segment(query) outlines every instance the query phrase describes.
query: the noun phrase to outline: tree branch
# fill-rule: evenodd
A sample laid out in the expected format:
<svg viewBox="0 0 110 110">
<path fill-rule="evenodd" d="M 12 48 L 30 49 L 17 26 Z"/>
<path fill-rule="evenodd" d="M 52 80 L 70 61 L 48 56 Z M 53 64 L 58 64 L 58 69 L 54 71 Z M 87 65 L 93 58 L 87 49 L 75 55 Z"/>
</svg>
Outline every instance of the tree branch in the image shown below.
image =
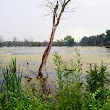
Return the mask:
<svg viewBox="0 0 110 110">
<path fill-rule="evenodd" d="M 65 4 L 65 7 L 70 1 L 72 0 L 68 0 Z"/>
<path fill-rule="evenodd" d="M 58 0 L 54 9 L 53 16 L 53 28 L 55 25 L 57 12 L 59 6 L 58 2 Z"/>
</svg>

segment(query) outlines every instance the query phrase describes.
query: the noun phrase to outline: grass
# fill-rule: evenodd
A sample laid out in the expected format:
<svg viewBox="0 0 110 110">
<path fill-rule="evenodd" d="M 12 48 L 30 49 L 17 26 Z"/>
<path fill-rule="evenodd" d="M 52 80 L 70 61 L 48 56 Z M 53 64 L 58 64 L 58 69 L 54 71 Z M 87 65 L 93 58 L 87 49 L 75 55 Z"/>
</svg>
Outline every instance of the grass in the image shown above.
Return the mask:
<svg viewBox="0 0 110 110">
<path fill-rule="evenodd" d="M 13 102 L 12 96 L 13 98 L 14 94 L 16 97 L 19 93 L 20 95 L 21 89 L 21 78 L 22 76 L 18 70 L 19 75 L 18 73 L 17 75 L 16 63 L 16 59 L 12 59 L 12 60 L 9 66 L 7 66 L 3 68 L 2 67 L 3 77 L 3 83 L 1 87 L 1 92 L 3 96 L 2 101 L 3 109 L 5 107 L 5 103 L 9 102 L 9 101 Z"/>
<path fill-rule="evenodd" d="M 81 81 L 82 68 L 83 64 L 81 62 L 82 59 L 79 50 L 75 50 L 76 54 L 75 57 L 76 61 L 72 60 L 69 62 L 64 61 L 61 56 L 56 53 L 53 55 L 54 57 L 55 70 L 57 74 L 57 92 L 56 99 L 52 100 L 51 94 L 47 93 L 49 92 L 42 93 L 40 87 L 41 89 L 40 85 L 35 85 L 34 89 L 27 83 L 26 87 L 22 88 L 21 85 L 22 85 L 21 81 L 22 75 L 19 68 L 18 70 L 16 64 L 16 59 L 13 59 L 9 65 L 9 66 L 2 67 L 3 77 L 3 83 L 1 87 L 0 98 L 0 109 L 5 110 L 110 110 L 110 91 L 107 87 L 106 85 L 108 84 L 107 80 L 108 74 L 106 66 L 103 63 L 99 66 L 95 64 L 91 65 L 90 66 L 89 70 L 87 71 L 88 75 L 86 77 L 86 82 Z"/>
</svg>

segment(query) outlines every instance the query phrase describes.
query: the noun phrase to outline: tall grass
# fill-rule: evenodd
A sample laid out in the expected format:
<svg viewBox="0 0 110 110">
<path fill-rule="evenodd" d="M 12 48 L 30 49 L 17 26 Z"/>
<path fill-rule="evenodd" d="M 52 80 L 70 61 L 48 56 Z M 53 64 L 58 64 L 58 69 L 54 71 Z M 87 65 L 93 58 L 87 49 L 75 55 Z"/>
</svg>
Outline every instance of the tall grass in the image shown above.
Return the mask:
<svg viewBox="0 0 110 110">
<path fill-rule="evenodd" d="M 9 101 L 13 101 L 12 98 L 12 96 L 19 94 L 21 91 L 21 79 L 22 75 L 20 74 L 21 73 L 17 74 L 16 65 L 16 59 L 12 59 L 11 64 L 10 62 L 9 66 L 4 66 L 6 67 L 2 68 L 3 76 L 3 83 L 1 87 L 1 92 L 3 95 L 3 97 L 2 102 L 3 106 L 6 106 L 4 104 L 8 102 Z"/>
</svg>

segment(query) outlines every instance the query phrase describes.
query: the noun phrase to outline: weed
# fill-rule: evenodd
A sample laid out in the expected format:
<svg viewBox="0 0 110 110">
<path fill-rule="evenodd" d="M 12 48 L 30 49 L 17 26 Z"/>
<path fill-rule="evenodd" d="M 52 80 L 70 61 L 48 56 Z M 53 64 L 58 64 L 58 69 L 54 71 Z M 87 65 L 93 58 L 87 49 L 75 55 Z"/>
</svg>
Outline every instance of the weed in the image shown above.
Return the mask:
<svg viewBox="0 0 110 110">
<path fill-rule="evenodd" d="M 106 99 L 106 94 L 105 94 L 107 90 L 106 86 L 107 84 L 107 80 L 108 72 L 105 70 L 107 70 L 106 65 L 105 67 L 103 63 L 101 63 L 101 66 L 97 66 L 96 64 L 90 65 L 90 70 L 86 72 L 88 73 L 88 74 L 86 78 L 87 78 L 87 87 L 86 85 L 87 91 L 88 91 L 92 93 L 94 93 L 99 89 L 100 89 L 100 93 L 99 91 L 97 95 L 96 94 L 96 99 L 98 99 L 102 101 L 102 99 L 103 101 L 105 97 Z"/>
<path fill-rule="evenodd" d="M 71 60 L 70 66 L 68 66 L 69 64 L 63 60 L 61 56 L 56 53 L 54 55 L 54 62 L 56 66 L 55 71 L 56 69 L 58 80 L 57 78 L 58 88 L 58 93 L 57 100 L 58 102 L 56 107 L 58 108 L 56 109 L 63 110 L 84 110 L 84 102 L 82 90 L 82 86 L 80 78 L 82 65 L 80 61 L 81 59 L 81 57 L 79 53 L 79 50 L 76 50 L 76 55 L 77 63 L 75 63 Z"/>
<path fill-rule="evenodd" d="M 6 104 L 9 100 L 12 101 L 12 97 L 15 95 L 18 95 L 21 91 L 21 79 L 22 75 L 20 74 L 21 73 L 17 74 L 16 65 L 16 59 L 12 59 L 11 64 L 10 62 L 9 66 L 7 66 L 3 68 L 2 67 L 3 77 L 3 83 L 1 87 L 1 93 L 3 94 L 2 105 L 5 106 L 5 102 Z"/>
</svg>

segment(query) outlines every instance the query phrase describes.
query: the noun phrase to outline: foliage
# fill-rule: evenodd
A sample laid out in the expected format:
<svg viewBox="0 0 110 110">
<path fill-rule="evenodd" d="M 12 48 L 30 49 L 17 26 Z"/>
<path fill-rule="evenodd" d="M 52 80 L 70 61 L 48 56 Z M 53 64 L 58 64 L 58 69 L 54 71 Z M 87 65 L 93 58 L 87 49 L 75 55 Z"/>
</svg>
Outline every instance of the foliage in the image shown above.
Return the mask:
<svg viewBox="0 0 110 110">
<path fill-rule="evenodd" d="M 104 32 L 106 33 L 102 33 L 98 35 L 88 36 L 81 37 L 83 38 L 81 39 L 79 43 L 78 41 L 78 45 L 83 46 L 107 46 L 107 48 L 110 48 L 110 29 L 109 29 Z M 24 39 L 24 41 L 19 41 L 18 38 L 14 37 L 12 41 L 5 41 L 3 37 L 4 36 L 0 36 L 0 47 L 7 46 L 7 47 L 18 46 L 27 46 L 31 47 L 36 46 L 47 46 L 49 42 L 45 41 L 44 42 L 34 41 L 31 39 Z M 77 44 L 74 42 L 74 37 L 73 39 L 70 35 L 65 37 L 63 38 L 65 39 L 58 40 L 53 42 L 53 46 L 72 46 Z"/>
<path fill-rule="evenodd" d="M 28 82 L 26 86 L 27 87 L 21 88 L 21 80 L 22 74 L 21 76 L 20 71 L 21 70 L 17 71 L 16 64 L 16 59 L 13 59 L 9 65 L 9 66 L 2 67 L 3 75 L 3 83 L 1 88 L 0 97 L 0 109 L 7 110 L 110 110 L 110 89 L 106 89 L 108 73 L 106 67 L 102 62 L 100 66 L 99 66 L 95 64 L 91 65 L 90 66 L 89 70 L 87 71 L 88 75 L 86 77 L 86 90 L 85 87 L 84 82 L 81 81 L 82 65 L 81 60 L 81 56 L 79 52 L 80 51 L 76 49 L 76 53 L 75 57 L 76 61 L 71 60 L 70 62 L 67 62 L 63 60 L 61 56 L 56 53 L 55 52 L 54 57 L 55 69 L 57 73 L 57 93 L 56 100 L 53 101 L 50 94 L 40 92 L 40 88 L 39 85 L 34 85 L 34 89 Z"/>
<path fill-rule="evenodd" d="M 33 92 L 31 87 L 29 85 L 24 91 L 20 93 L 18 97 L 10 97 L 14 100 L 12 101 L 8 101 L 6 104 L 6 105 L 5 109 L 8 110 L 54 110 L 54 104 L 53 103 L 42 99 L 39 94 L 35 94 L 35 90 L 33 94 Z"/>
<path fill-rule="evenodd" d="M 87 85 L 87 89 L 85 90 L 84 84 L 85 83 L 81 83 L 81 69 L 82 65 L 80 61 L 81 59 L 79 52 L 80 51 L 76 51 L 76 56 L 77 64 L 72 61 L 70 65 L 71 66 L 68 66 L 69 64 L 63 60 L 62 59 L 59 55 L 55 53 L 54 56 L 54 60 L 56 67 L 57 74 L 58 78 L 57 83 L 58 81 L 58 93 L 56 107 L 59 110 L 110 110 L 110 90 L 108 89 L 106 89 L 107 79 L 108 74 L 106 70 L 107 69 L 102 62 L 101 66 L 93 65 L 90 66 L 90 70 L 86 71 L 89 73 L 86 78 L 87 78 L 87 82 L 86 80 Z M 81 85 L 83 84 L 83 86 Z"/>
<path fill-rule="evenodd" d="M 1 92 L 3 95 L 2 103 L 4 108 L 5 104 L 6 103 L 11 100 L 12 100 L 11 97 L 11 95 L 13 95 L 17 93 L 18 95 L 20 93 L 21 89 L 21 76 L 22 78 L 21 74 L 17 74 L 16 65 L 16 59 L 12 59 L 12 60 L 9 66 L 7 66 L 3 68 L 2 67 L 3 77 L 3 83 L 1 87 Z"/>
<path fill-rule="evenodd" d="M 0 100 L 0 109 L 7 110 L 45 110 L 43 109 L 47 110 L 51 110 L 55 107 L 54 106 L 53 102 L 50 102 L 46 99 L 49 99 L 49 96 L 45 94 L 38 94 L 38 90 L 37 86 L 34 90 L 28 85 L 27 84 L 26 88 L 21 88 L 21 82 L 22 74 L 21 76 L 20 71 L 17 73 L 16 63 L 16 59 L 13 59 L 10 64 L 10 65 L 5 67 L 2 71 L 3 71 L 3 83 L 1 87 Z"/>
<path fill-rule="evenodd" d="M 97 91 L 93 93 L 89 92 L 88 92 L 87 96 L 88 95 L 86 99 L 86 110 L 110 110 L 110 90 L 107 90 L 105 94 L 106 94 L 106 97 L 103 101 L 103 102 L 99 100 L 96 98 L 99 93 L 100 93 L 101 89 L 100 88 L 96 90 Z"/>
<path fill-rule="evenodd" d="M 73 61 L 71 61 L 70 66 L 71 67 L 69 67 L 66 61 L 62 60 L 61 56 L 56 53 L 54 55 L 54 62 L 56 66 L 55 70 L 57 71 L 57 75 L 58 79 L 57 78 L 58 87 L 58 91 L 57 102 L 58 100 L 56 107 L 59 110 L 85 110 L 84 107 L 84 102 L 82 90 L 82 86 L 80 77 L 82 65 L 80 61 L 81 58 L 78 50 L 76 50 L 76 52 L 77 56 L 76 54 L 77 63 L 73 63 Z"/>
<path fill-rule="evenodd" d="M 106 30 L 106 32 L 98 35 L 92 36 L 87 36 L 89 37 L 84 36 L 79 43 L 79 45 L 84 46 L 108 46 L 109 48 L 110 42 L 110 30 Z"/>
<path fill-rule="evenodd" d="M 36 42 L 36 46 L 39 46 L 37 47 L 41 46 L 41 43 L 40 42 Z"/>
<path fill-rule="evenodd" d="M 1 39 L 2 38 L 2 36 L 1 36 L 0 40 L 1 40 L 0 43 L 0 47 L 5 47 L 3 46 L 11 47 L 15 46 L 13 47 L 20 46 L 18 47 L 22 46 L 31 47 L 36 47 L 37 46 L 38 47 L 43 46 L 47 46 L 49 42 L 47 41 L 39 42 L 41 41 L 36 41 L 25 39 L 24 40 L 24 41 L 15 40 L 19 38 L 14 38 L 14 40 L 12 41 L 5 41 Z M 53 46 L 68 46 L 67 43 L 68 45 L 67 41 L 66 44 L 64 39 L 60 39 L 62 40 L 53 41 Z M 74 40 L 70 42 L 71 44 L 75 45 L 77 44 L 75 44 Z M 73 39 L 73 38 L 72 37 L 72 39 Z M 74 41 L 74 44 L 73 43 Z"/>
<path fill-rule="evenodd" d="M 88 74 L 86 78 L 87 78 L 87 87 L 86 85 L 87 95 L 86 93 L 87 97 L 87 108 L 90 110 L 109 110 L 110 108 L 109 104 L 108 104 L 110 101 L 110 92 L 107 88 L 108 80 L 107 82 L 108 72 L 106 71 L 107 69 L 106 67 L 102 62 L 100 66 L 95 65 L 97 64 L 90 65 L 90 67 L 89 71 L 87 71 Z"/>
<path fill-rule="evenodd" d="M 107 40 L 106 45 L 109 46 L 110 46 L 110 30 L 106 30 L 106 42 Z"/>
<path fill-rule="evenodd" d="M 60 39 L 62 40 L 57 40 L 57 46 L 65 46 L 65 44 L 64 40 Z"/>
<path fill-rule="evenodd" d="M 88 73 L 88 74 L 86 78 L 87 78 L 87 91 L 92 92 L 90 93 L 95 93 L 99 88 L 100 90 L 101 91 L 97 94 L 96 98 L 100 100 L 105 100 L 103 99 L 107 96 L 105 96 L 107 81 L 107 78 L 108 74 L 106 70 L 107 70 L 106 65 L 105 67 L 103 63 L 101 63 L 101 66 L 97 66 L 96 64 L 91 65 L 93 64 L 90 65 L 90 70 L 86 72 Z"/>
<path fill-rule="evenodd" d="M 105 37 L 104 39 L 105 35 L 106 34 L 99 34 L 101 35 L 87 37 L 83 37 L 80 42 L 80 45 L 85 46 L 104 46 L 105 44 Z"/>
<path fill-rule="evenodd" d="M 64 39 L 67 46 L 73 46 L 74 44 L 74 38 L 71 37 L 73 36 L 66 36 Z"/>
</svg>

